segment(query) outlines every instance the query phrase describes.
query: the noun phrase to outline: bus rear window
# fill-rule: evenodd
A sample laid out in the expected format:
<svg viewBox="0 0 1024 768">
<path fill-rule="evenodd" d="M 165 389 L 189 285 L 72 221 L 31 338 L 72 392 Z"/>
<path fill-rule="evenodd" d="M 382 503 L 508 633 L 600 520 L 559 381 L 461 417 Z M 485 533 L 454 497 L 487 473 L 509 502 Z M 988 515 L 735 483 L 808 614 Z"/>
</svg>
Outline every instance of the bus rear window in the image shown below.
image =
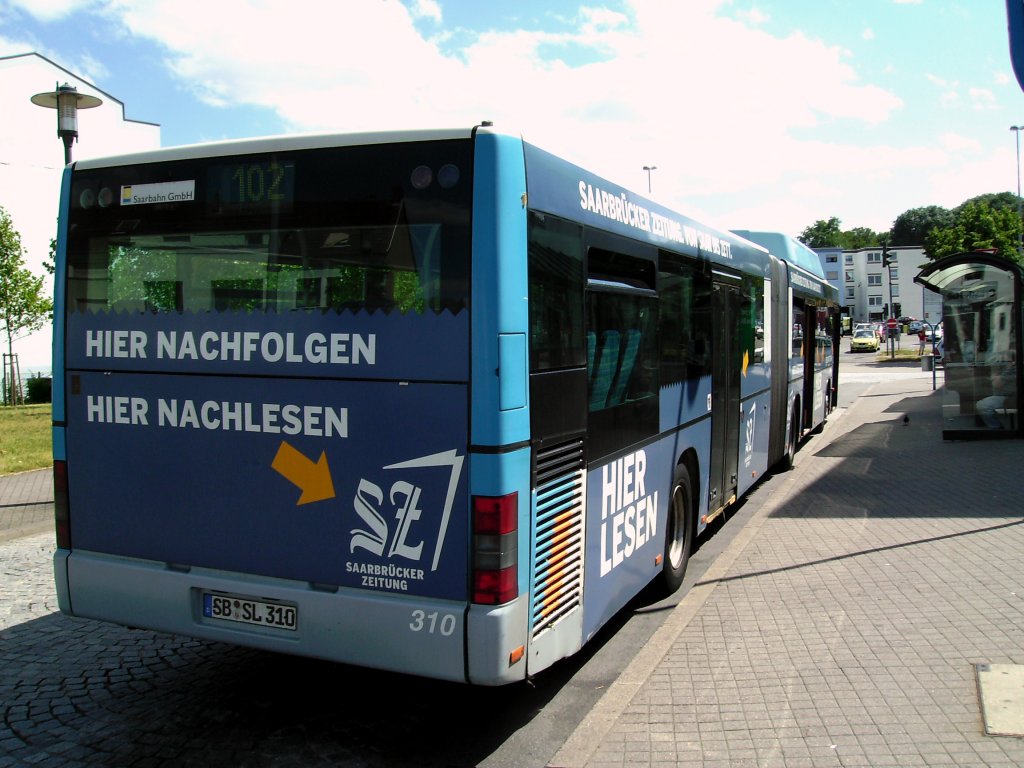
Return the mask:
<svg viewBox="0 0 1024 768">
<path fill-rule="evenodd" d="M 191 312 L 329 310 L 423 312 L 457 311 L 468 306 L 471 178 L 468 142 L 432 143 L 300 151 L 282 159 L 224 158 L 89 170 L 76 175 L 72 191 L 73 206 L 68 251 L 68 307 L 70 311 Z M 433 166 L 448 169 L 444 186 L 422 170 Z M 173 200 L 161 200 L 158 195 L 187 186 L 190 191 Z M 231 176 L 225 168 L 249 168 L 251 189 L 244 174 Z M 105 206 L 90 203 L 104 198 L 123 201 Z M 275 186 L 273 168 L 287 168 Z M 229 182 L 242 178 L 237 189 Z"/>
</svg>

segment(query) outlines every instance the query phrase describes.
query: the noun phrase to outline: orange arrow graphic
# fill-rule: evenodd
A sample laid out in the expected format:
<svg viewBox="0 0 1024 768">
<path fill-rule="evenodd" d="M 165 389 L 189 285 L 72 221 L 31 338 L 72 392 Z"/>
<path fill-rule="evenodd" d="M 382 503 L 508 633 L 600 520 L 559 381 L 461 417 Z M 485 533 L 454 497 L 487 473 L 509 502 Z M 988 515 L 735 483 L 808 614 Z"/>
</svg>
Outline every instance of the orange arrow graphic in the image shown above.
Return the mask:
<svg viewBox="0 0 1024 768">
<path fill-rule="evenodd" d="M 297 506 L 313 502 L 335 498 L 335 492 L 325 452 L 321 452 L 320 460 L 315 463 L 285 441 L 282 441 L 271 465 L 273 469 L 302 490 L 302 494 L 297 502 Z"/>
</svg>

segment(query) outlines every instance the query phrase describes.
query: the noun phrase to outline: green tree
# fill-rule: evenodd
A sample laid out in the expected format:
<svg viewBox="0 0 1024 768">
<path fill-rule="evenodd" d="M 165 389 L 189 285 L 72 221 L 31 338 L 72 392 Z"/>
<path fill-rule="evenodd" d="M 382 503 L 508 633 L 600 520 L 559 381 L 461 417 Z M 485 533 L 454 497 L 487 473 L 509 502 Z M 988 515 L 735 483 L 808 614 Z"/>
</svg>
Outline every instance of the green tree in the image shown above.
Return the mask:
<svg viewBox="0 0 1024 768">
<path fill-rule="evenodd" d="M 841 233 L 841 244 L 844 249 L 856 250 L 857 249 L 881 245 L 883 238 L 882 234 L 865 227 L 858 227 Z"/>
<path fill-rule="evenodd" d="M 1019 234 L 1021 230 L 1021 221 L 1016 212 L 1016 202 L 1013 208 L 1003 207 L 992 208 L 988 202 L 967 201 L 955 210 L 953 224 L 947 227 L 935 227 L 925 236 L 924 249 L 927 257 L 934 260 L 958 253 L 979 250 L 991 250 L 1014 261 L 1021 261 L 1017 248 Z"/>
<path fill-rule="evenodd" d="M 804 229 L 798 238 L 803 243 L 811 248 L 836 247 L 843 247 L 842 239 L 841 222 L 836 216 L 826 220 L 818 220 L 812 225 Z"/>
<path fill-rule="evenodd" d="M 24 265 L 24 259 L 20 236 L 6 211 L 0 206 L 0 329 L 5 335 L 13 373 L 13 342 L 19 333 L 30 333 L 41 328 L 52 317 L 53 301 L 43 294 L 43 278 L 34 276 Z M 16 403 L 19 383 L 13 375 L 7 375 L 10 391 L 4 393 L 4 400 L 11 404 Z"/>
<path fill-rule="evenodd" d="M 890 245 L 897 246 L 922 246 L 929 233 L 936 228 L 944 229 L 955 225 L 956 213 L 940 206 L 932 205 L 907 210 L 897 217 L 890 231 Z"/>
<path fill-rule="evenodd" d="M 804 229 L 798 239 L 810 248 L 837 247 L 851 250 L 880 245 L 882 241 L 883 235 L 865 227 L 858 227 L 845 231 L 841 229 L 841 221 L 836 216 L 826 220 L 818 220 L 812 225 Z"/>
<path fill-rule="evenodd" d="M 45 271 L 50 275 L 54 275 L 55 271 L 56 242 L 56 238 L 51 238 L 49 245 L 49 252 L 42 265 Z"/>
<path fill-rule="evenodd" d="M 982 203 L 987 204 L 992 210 L 1017 210 L 1017 197 L 1015 193 L 1009 192 L 1002 192 L 998 193 L 986 193 L 970 199 L 961 204 L 960 208 L 970 203 L 978 204 Z"/>
</svg>

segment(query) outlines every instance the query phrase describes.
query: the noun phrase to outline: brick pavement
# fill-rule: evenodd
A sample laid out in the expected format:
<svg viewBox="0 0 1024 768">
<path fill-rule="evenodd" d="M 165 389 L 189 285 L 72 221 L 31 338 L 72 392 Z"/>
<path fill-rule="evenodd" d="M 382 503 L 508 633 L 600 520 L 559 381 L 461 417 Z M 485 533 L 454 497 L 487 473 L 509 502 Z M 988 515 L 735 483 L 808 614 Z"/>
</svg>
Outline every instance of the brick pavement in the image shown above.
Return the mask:
<svg viewBox="0 0 1024 768">
<path fill-rule="evenodd" d="M 550 766 L 729 766 L 1024 766 L 1024 739 L 985 735 L 975 675 L 977 663 L 1024 663 L 1024 491 L 1021 486 L 1024 441 L 944 442 L 941 438 L 940 392 L 931 392 L 931 374 L 874 385 L 798 455 L 797 465 L 671 616 L 550 762 Z"/>
<path fill-rule="evenodd" d="M 0 476 L 0 542 L 31 534 L 53 529 L 53 489 L 51 468 Z"/>
</svg>

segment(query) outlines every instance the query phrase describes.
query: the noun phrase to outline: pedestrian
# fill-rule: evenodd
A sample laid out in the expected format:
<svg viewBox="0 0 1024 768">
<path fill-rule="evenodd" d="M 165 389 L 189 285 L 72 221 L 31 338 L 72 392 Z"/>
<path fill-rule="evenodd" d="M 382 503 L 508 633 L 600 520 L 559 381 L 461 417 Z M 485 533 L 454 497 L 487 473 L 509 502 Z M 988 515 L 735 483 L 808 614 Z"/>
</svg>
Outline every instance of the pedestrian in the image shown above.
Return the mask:
<svg viewBox="0 0 1024 768">
<path fill-rule="evenodd" d="M 1000 429 L 1004 427 L 1003 419 L 1007 417 L 1014 418 L 1016 411 L 1016 392 L 1015 367 L 1011 362 L 992 369 L 991 374 L 991 394 L 976 402 L 976 411 L 984 426 L 993 429 Z"/>
<path fill-rule="evenodd" d="M 918 330 L 919 350 L 919 356 L 923 356 L 924 352 L 925 345 L 927 338 L 926 332 L 923 326 Z"/>
</svg>

